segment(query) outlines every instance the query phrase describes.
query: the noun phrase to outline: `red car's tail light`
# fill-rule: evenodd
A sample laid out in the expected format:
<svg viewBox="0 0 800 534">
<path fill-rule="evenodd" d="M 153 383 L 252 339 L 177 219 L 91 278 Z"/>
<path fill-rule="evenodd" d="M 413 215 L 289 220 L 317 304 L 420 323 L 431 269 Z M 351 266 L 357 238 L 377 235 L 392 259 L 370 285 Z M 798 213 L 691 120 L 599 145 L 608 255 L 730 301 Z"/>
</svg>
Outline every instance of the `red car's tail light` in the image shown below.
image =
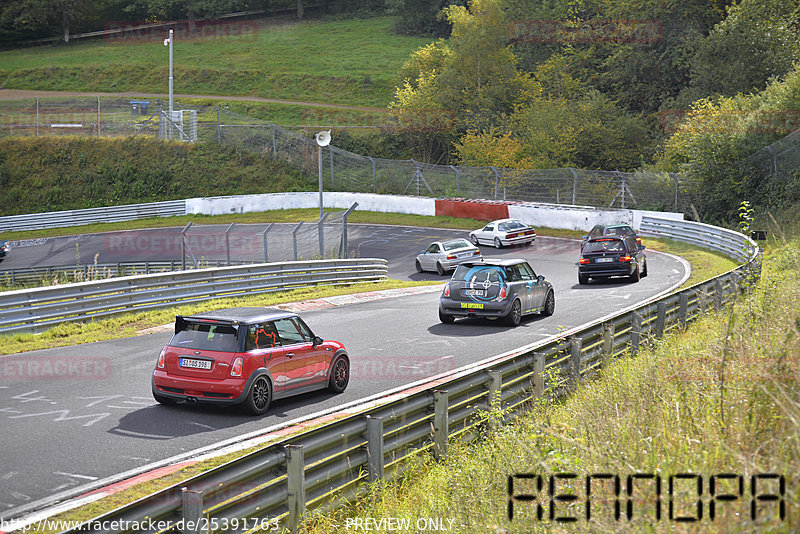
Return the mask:
<svg viewBox="0 0 800 534">
<path fill-rule="evenodd" d="M 629 262 L 632 260 L 631 256 L 625 255 L 626 256 L 621 256 L 619 259 L 620 262 Z"/>
<path fill-rule="evenodd" d="M 449 284 L 446 284 L 444 291 L 444 295 L 445 297 L 449 297 L 450 295 L 450 291 Z"/>
<path fill-rule="evenodd" d="M 504 285 L 503 285 L 500 290 L 498 297 L 500 299 L 505 299 L 507 296 L 507 287 Z"/>
<path fill-rule="evenodd" d="M 229 374 L 233 377 L 241 377 L 243 368 L 243 361 L 242 357 L 237 357 L 234 361 Z"/>
<path fill-rule="evenodd" d="M 166 347 L 161 350 L 157 362 L 157 368 L 162 369 L 166 368 L 165 367 L 165 355 Z"/>
</svg>

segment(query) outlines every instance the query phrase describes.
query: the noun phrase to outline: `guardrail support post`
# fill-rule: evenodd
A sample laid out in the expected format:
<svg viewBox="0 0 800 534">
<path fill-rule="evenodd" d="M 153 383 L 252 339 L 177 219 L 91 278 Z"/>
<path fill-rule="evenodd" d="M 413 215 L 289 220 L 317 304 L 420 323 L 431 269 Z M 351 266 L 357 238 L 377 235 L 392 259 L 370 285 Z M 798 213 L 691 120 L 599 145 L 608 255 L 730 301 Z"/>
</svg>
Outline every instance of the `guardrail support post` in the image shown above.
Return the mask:
<svg viewBox="0 0 800 534">
<path fill-rule="evenodd" d="M 678 318 L 681 328 L 685 327 L 687 323 L 688 310 L 689 294 L 684 292 L 680 294 L 679 301 L 679 307 Z"/>
<path fill-rule="evenodd" d="M 298 261 L 298 254 L 297 237 L 297 233 L 301 226 L 305 223 L 302 221 L 297 224 L 292 233 L 293 247 L 293 255 L 294 261 Z"/>
<path fill-rule="evenodd" d="M 304 454 L 302 445 L 286 445 L 285 450 L 287 465 L 288 503 L 288 526 L 291 531 L 295 531 L 300 522 L 301 518 L 305 511 L 306 496 L 305 491 Z"/>
<path fill-rule="evenodd" d="M 635 355 L 638 351 L 640 347 L 641 341 L 641 333 L 642 317 L 639 312 L 633 312 L 631 321 L 630 342 L 631 344 L 630 349 L 631 355 Z"/>
<path fill-rule="evenodd" d="M 448 445 L 449 425 L 448 413 L 449 403 L 449 398 L 448 391 L 444 390 L 434 390 L 434 417 L 433 424 L 434 442 L 433 453 L 435 460 L 439 461 L 446 458 Z"/>
<path fill-rule="evenodd" d="M 199 534 L 204 532 L 202 519 L 204 514 L 203 495 L 202 491 L 189 490 L 186 486 L 181 489 L 182 506 L 181 510 L 182 524 L 182 530 L 183 534 Z"/>
<path fill-rule="evenodd" d="M 570 341 L 571 358 L 573 379 L 576 386 L 580 383 L 581 375 L 580 377 L 581 365 L 582 338 L 573 336 Z"/>
<path fill-rule="evenodd" d="M 490 412 L 499 411 L 502 406 L 501 398 L 502 388 L 502 376 L 501 372 L 493 370 L 489 370 L 489 402 Z M 499 414 L 490 414 L 489 424 L 490 428 L 498 427 L 498 420 Z"/>
<path fill-rule="evenodd" d="M 534 353 L 533 372 L 534 398 L 539 398 L 544 395 L 545 385 L 544 381 L 545 363 L 545 353 Z"/>
<path fill-rule="evenodd" d="M 357 207 L 359 203 L 355 202 L 343 213 L 342 218 L 342 238 L 339 255 L 340 258 L 347 258 L 348 254 L 348 226 L 347 218 Z"/>
<path fill-rule="evenodd" d="M 655 326 L 655 337 L 658 339 L 662 338 L 664 334 L 666 323 L 667 307 L 665 302 L 661 301 L 657 303 L 657 314 Z"/>
<path fill-rule="evenodd" d="M 606 366 L 613 355 L 614 340 L 615 332 L 615 327 L 614 323 L 606 323 L 604 326 L 603 336 L 604 334 L 603 345 L 603 352 L 604 366 Z"/>
<path fill-rule="evenodd" d="M 698 305 L 698 309 L 700 316 L 706 312 L 707 304 L 707 295 L 705 289 L 701 287 L 697 293 Z"/>
<path fill-rule="evenodd" d="M 384 478 L 384 452 L 383 429 L 383 422 L 381 418 L 366 416 L 367 424 L 368 454 L 368 481 L 373 482 Z"/>
<path fill-rule="evenodd" d="M 725 300 L 724 290 L 722 281 L 718 278 L 715 284 L 715 293 L 714 297 L 715 301 L 715 306 L 717 310 L 721 310 L 724 306 Z"/>
</svg>

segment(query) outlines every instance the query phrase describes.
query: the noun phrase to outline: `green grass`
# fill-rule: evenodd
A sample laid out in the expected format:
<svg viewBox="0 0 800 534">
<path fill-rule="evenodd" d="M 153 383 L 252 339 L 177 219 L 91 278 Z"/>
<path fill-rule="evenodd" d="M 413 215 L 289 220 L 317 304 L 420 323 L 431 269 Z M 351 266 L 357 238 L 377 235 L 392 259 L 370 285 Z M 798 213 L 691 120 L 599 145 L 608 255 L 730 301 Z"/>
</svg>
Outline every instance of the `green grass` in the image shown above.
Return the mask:
<svg viewBox="0 0 800 534">
<path fill-rule="evenodd" d="M 392 98 L 395 86 L 400 82 L 398 72 L 413 50 L 426 44 L 430 40 L 391 33 L 392 17 L 364 19 L 291 22 L 259 21 L 259 29 L 251 35 L 190 41 L 177 38 L 174 47 L 175 93 L 207 95 L 246 95 L 289 100 L 377 107 L 385 107 Z M 0 52 L 0 86 L 16 89 L 113 92 L 128 91 L 166 93 L 168 77 L 168 54 L 159 37 L 150 40 L 89 42 Z"/>
<path fill-rule="evenodd" d="M 440 464 L 424 454 L 403 479 L 374 487 L 368 496 L 334 512 L 309 518 L 299 532 L 316 534 L 342 532 L 348 518 L 442 518 L 455 520 L 453 531 L 461 533 L 594 532 L 793 532 L 800 520 L 798 473 L 800 469 L 800 366 L 800 256 L 800 239 L 766 253 L 763 277 L 747 296 L 723 311 L 706 315 L 682 331 L 676 331 L 633 358 L 620 358 L 561 402 L 533 404 L 531 411 L 500 431 L 486 432 L 472 443 L 451 442 L 448 459 Z M 573 525 L 548 520 L 547 485 L 539 495 L 544 504 L 544 520 L 536 518 L 535 503 L 515 502 L 513 522 L 507 518 L 508 495 L 507 476 L 520 473 L 541 474 L 546 482 L 552 474 L 575 473 L 579 483 L 559 482 L 560 493 L 578 494 L 580 503 L 560 503 L 558 515 L 579 517 Z M 668 519 L 668 476 L 691 472 L 703 476 L 704 519 L 698 523 L 681 525 Z M 628 474 L 653 473 L 662 476 L 662 519 L 655 522 L 652 511 L 629 522 L 625 517 L 625 482 Z M 750 474 L 778 473 L 786 476 L 786 520 L 779 519 L 777 503 L 759 503 L 759 521 L 750 520 Z M 709 521 L 709 476 L 722 473 L 744 475 L 744 497 L 732 503 L 718 503 L 717 519 Z M 593 486 L 594 509 L 591 521 L 585 520 L 585 476 L 595 473 L 619 474 L 622 478 L 622 519 L 614 520 L 612 492 Z M 679 515 L 690 516 L 695 510 L 696 495 L 684 481 L 674 500 Z M 633 501 L 638 512 L 653 501 L 649 494 L 636 493 Z M 536 485 L 516 479 L 515 493 L 537 493 Z M 761 489 L 778 492 L 777 483 Z M 735 494 L 735 486 L 727 485 L 724 490 Z"/>
</svg>

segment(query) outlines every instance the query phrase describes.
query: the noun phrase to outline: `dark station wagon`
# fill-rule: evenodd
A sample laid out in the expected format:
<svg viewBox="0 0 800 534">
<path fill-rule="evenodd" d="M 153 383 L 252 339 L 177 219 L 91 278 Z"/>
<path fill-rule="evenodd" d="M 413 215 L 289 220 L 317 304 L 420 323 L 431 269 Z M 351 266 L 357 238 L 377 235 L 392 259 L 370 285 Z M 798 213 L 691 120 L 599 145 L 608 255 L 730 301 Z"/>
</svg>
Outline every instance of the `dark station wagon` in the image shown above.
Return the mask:
<svg viewBox="0 0 800 534">
<path fill-rule="evenodd" d="M 582 248 L 578 268 L 578 278 L 579 284 L 587 284 L 590 279 L 597 279 L 624 276 L 633 282 L 638 282 L 641 277 L 647 276 L 648 269 L 644 245 L 637 243 L 635 236 L 629 235 L 624 237 L 604 237 L 589 239 Z"/>
<path fill-rule="evenodd" d="M 549 316 L 553 314 L 555 307 L 554 287 L 541 275 L 537 275 L 525 259 L 485 259 L 479 262 L 467 262 L 458 266 L 450 280 L 446 285 L 440 298 L 439 317 L 442 322 L 451 323 L 458 317 L 483 317 L 491 319 L 503 318 L 510 325 L 518 325 L 523 315 L 538 313 Z"/>
<path fill-rule="evenodd" d="M 325 388 L 335 393 L 341 393 L 348 385 L 350 373 L 349 357 L 343 345 L 336 341 L 327 341 L 315 335 L 300 317 L 291 312 L 267 308 L 241 308 L 190 317 L 176 316 L 175 334 L 159 355 L 152 378 L 152 394 L 160 404 L 173 405 L 180 401 L 225 405 L 239 405 L 247 412 L 258 415 L 267 411 L 272 400 Z"/>
</svg>

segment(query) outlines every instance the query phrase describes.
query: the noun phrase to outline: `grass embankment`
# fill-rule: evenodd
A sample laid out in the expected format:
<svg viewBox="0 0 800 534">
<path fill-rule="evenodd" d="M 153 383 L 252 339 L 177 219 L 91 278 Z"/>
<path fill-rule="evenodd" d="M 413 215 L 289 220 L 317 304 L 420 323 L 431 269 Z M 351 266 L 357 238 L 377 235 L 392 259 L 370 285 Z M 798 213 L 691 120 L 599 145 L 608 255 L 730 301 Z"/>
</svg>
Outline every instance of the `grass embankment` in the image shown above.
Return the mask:
<svg viewBox="0 0 800 534">
<path fill-rule="evenodd" d="M 4 192 L 0 216 L 161 201 L 206 196 L 216 196 L 286 191 L 303 191 L 316 189 L 316 180 L 279 161 L 274 161 L 252 153 L 210 143 L 192 144 L 141 138 L 106 139 L 69 137 L 0 139 L 0 186 Z"/>
<path fill-rule="evenodd" d="M 413 50 L 426 44 L 430 39 L 397 35 L 390 30 L 395 20 L 389 16 L 368 19 L 296 21 L 268 19 L 244 22 L 245 36 L 240 31 L 216 32 L 207 39 L 182 40 L 178 35 L 174 46 L 175 93 L 206 95 L 245 95 L 288 100 L 376 107 L 385 107 L 392 98 L 395 87 L 401 82 L 397 74 Z M 166 93 L 168 77 L 168 57 L 160 39 L 148 34 L 147 38 L 98 41 L 0 52 L 0 79 L 5 88 L 92 92 L 134 91 L 152 93 Z"/>
<path fill-rule="evenodd" d="M 440 464 L 422 456 L 405 479 L 374 488 L 369 496 L 335 512 L 310 518 L 299 532 L 327 533 L 353 531 L 343 527 L 357 518 L 412 518 L 410 532 L 422 531 L 415 525 L 418 518 L 455 519 L 451 531 L 466 534 L 492 532 L 657 532 L 676 531 L 707 532 L 792 532 L 800 520 L 800 483 L 796 475 L 800 469 L 800 366 L 800 254 L 800 238 L 790 244 L 767 250 L 761 281 L 733 306 L 705 316 L 640 352 L 636 357 L 617 360 L 573 394 L 559 402 L 536 404 L 529 413 L 500 430 L 486 433 L 473 443 L 451 443 L 448 459 Z M 778 502 L 756 499 L 757 520 L 751 519 L 752 475 L 784 474 L 786 518 L 780 519 Z M 715 519 L 710 519 L 710 476 L 724 473 L 742 476 L 741 498 L 716 502 Z M 613 486 L 595 479 L 592 484 L 591 520 L 586 519 L 586 475 L 599 473 L 620 475 L 621 518 L 614 518 Z M 551 521 L 548 485 L 551 474 L 577 474 L 577 480 L 557 480 L 554 492 L 579 496 L 576 503 L 558 502 L 556 517 L 577 517 L 575 524 Z M 655 520 L 655 484 L 640 479 L 635 485 L 632 520 L 627 519 L 627 475 L 649 473 L 661 476 L 661 520 Z M 514 480 L 514 494 L 537 494 L 537 502 L 514 502 L 514 520 L 508 520 L 508 476 L 523 473 L 543 476 L 544 487 L 538 492 L 535 481 Z M 697 517 L 697 480 L 675 480 L 675 494 L 670 502 L 669 476 L 687 473 L 702 475 L 702 519 L 694 523 L 677 523 L 677 517 Z M 716 479 L 716 494 L 739 495 L 738 479 Z M 778 480 L 758 479 L 756 494 L 779 494 Z M 536 518 L 536 503 L 543 504 L 543 518 Z"/>
</svg>

